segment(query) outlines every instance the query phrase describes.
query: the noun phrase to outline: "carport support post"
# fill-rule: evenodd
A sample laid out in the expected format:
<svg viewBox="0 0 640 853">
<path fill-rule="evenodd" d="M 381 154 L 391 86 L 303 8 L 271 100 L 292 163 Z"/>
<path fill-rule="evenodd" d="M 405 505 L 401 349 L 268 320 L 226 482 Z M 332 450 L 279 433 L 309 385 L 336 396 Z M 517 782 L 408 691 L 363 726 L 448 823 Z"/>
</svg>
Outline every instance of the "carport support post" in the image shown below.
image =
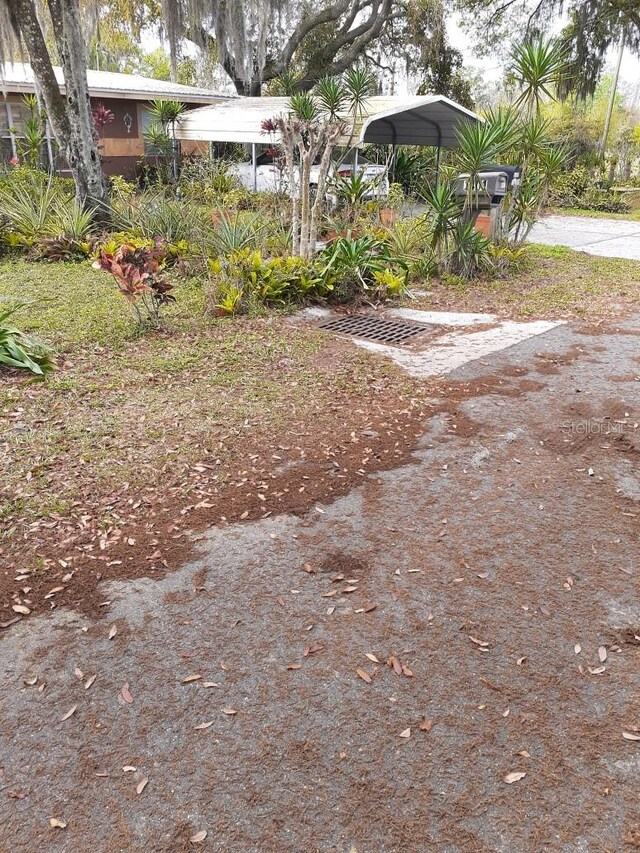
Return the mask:
<svg viewBox="0 0 640 853">
<path fill-rule="evenodd" d="M 439 145 L 437 146 L 436 165 L 435 187 L 438 191 L 439 183 L 440 168 L 441 152 L 441 146 Z"/>
<path fill-rule="evenodd" d="M 256 143 L 252 143 L 251 149 L 252 157 L 252 171 L 253 191 L 257 193 L 257 152 Z"/>
</svg>

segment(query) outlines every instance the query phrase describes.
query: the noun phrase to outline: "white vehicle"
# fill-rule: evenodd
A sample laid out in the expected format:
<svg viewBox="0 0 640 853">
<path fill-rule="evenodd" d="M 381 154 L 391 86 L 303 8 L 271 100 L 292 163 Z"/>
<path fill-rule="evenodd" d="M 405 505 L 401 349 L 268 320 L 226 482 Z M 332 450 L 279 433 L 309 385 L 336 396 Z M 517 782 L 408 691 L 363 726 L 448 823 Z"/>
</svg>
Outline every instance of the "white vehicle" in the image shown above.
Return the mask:
<svg viewBox="0 0 640 853">
<path fill-rule="evenodd" d="M 327 177 L 327 196 L 334 203 L 338 202 L 336 196 L 332 191 L 331 183 L 334 176 L 348 179 L 356 169 L 357 174 L 362 174 L 371 186 L 365 197 L 369 199 L 386 197 L 389 189 L 387 166 L 372 164 L 359 154 L 356 165 L 354 152 L 350 151 L 344 159 L 335 158 L 331 163 Z M 288 182 L 286 172 L 278 158 L 270 150 L 257 157 L 256 180 L 254 188 L 253 165 L 250 161 L 233 164 L 230 171 L 238 177 L 242 185 L 250 190 L 274 192 L 288 192 Z M 310 179 L 310 188 L 316 191 L 318 183 L 319 163 L 311 166 Z"/>
</svg>

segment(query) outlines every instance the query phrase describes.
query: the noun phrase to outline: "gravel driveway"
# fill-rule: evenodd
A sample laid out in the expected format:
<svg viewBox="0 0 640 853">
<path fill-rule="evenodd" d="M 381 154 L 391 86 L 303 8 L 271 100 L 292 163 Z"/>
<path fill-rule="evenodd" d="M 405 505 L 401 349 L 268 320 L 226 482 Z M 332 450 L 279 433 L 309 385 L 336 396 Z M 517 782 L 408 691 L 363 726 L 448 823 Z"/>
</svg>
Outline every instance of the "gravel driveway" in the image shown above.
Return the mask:
<svg viewBox="0 0 640 853">
<path fill-rule="evenodd" d="M 424 421 L 422 439 L 409 464 L 367 475 L 359 488 L 302 516 L 284 515 L 214 528 L 201 540 L 199 558 L 161 580 L 140 579 L 104 585 L 104 617 L 98 620 L 64 609 L 11 626 L 0 635 L 2 686 L 0 745 L 0 848 L 11 853 L 205 850 L 244 853 L 401 853 L 629 851 L 640 848 L 638 781 L 640 773 L 640 342 L 638 322 L 615 329 L 559 327 L 452 373 L 451 385 L 469 391 L 458 408 Z M 353 436 L 366 453 L 367 434 Z"/>
</svg>

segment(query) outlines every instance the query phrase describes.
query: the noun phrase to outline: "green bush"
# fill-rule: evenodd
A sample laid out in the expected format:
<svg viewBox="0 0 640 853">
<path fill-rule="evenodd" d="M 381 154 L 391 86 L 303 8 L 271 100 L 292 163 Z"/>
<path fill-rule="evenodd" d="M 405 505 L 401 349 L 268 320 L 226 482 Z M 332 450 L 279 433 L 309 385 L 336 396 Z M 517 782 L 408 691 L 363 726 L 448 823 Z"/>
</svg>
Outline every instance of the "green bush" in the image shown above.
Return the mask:
<svg viewBox="0 0 640 853">
<path fill-rule="evenodd" d="M 212 287 L 207 300 L 209 310 L 219 314 L 241 313 L 264 306 L 271 307 L 281 307 L 301 301 L 313 295 L 318 296 L 324 292 L 322 281 L 318 278 L 312 265 L 298 257 L 280 257 L 265 259 L 259 251 L 245 248 L 234 252 L 228 256 L 209 261 L 209 266 L 212 277 Z"/>
<path fill-rule="evenodd" d="M 629 206 L 618 194 L 612 193 L 609 186 L 594 179 L 588 169 L 583 166 L 579 166 L 570 172 L 560 174 L 553 182 L 549 197 L 549 205 L 558 208 L 579 208 L 597 211 L 615 213 L 623 213 L 628 212 Z"/>
</svg>

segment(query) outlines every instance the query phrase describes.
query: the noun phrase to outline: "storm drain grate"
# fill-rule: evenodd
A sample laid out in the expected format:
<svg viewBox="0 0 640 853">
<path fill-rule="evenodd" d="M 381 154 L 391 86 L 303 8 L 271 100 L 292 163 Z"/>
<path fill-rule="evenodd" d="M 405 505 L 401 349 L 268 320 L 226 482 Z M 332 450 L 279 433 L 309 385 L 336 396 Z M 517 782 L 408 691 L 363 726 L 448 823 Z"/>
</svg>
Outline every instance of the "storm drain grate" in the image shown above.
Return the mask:
<svg viewBox="0 0 640 853">
<path fill-rule="evenodd" d="M 319 324 L 319 328 L 327 331 L 345 334 L 387 344 L 402 345 L 410 341 L 417 336 L 429 331 L 432 327 L 425 325 L 418 325 L 396 320 L 390 320 L 365 314 L 360 315 L 356 314 L 328 320 Z"/>
</svg>

